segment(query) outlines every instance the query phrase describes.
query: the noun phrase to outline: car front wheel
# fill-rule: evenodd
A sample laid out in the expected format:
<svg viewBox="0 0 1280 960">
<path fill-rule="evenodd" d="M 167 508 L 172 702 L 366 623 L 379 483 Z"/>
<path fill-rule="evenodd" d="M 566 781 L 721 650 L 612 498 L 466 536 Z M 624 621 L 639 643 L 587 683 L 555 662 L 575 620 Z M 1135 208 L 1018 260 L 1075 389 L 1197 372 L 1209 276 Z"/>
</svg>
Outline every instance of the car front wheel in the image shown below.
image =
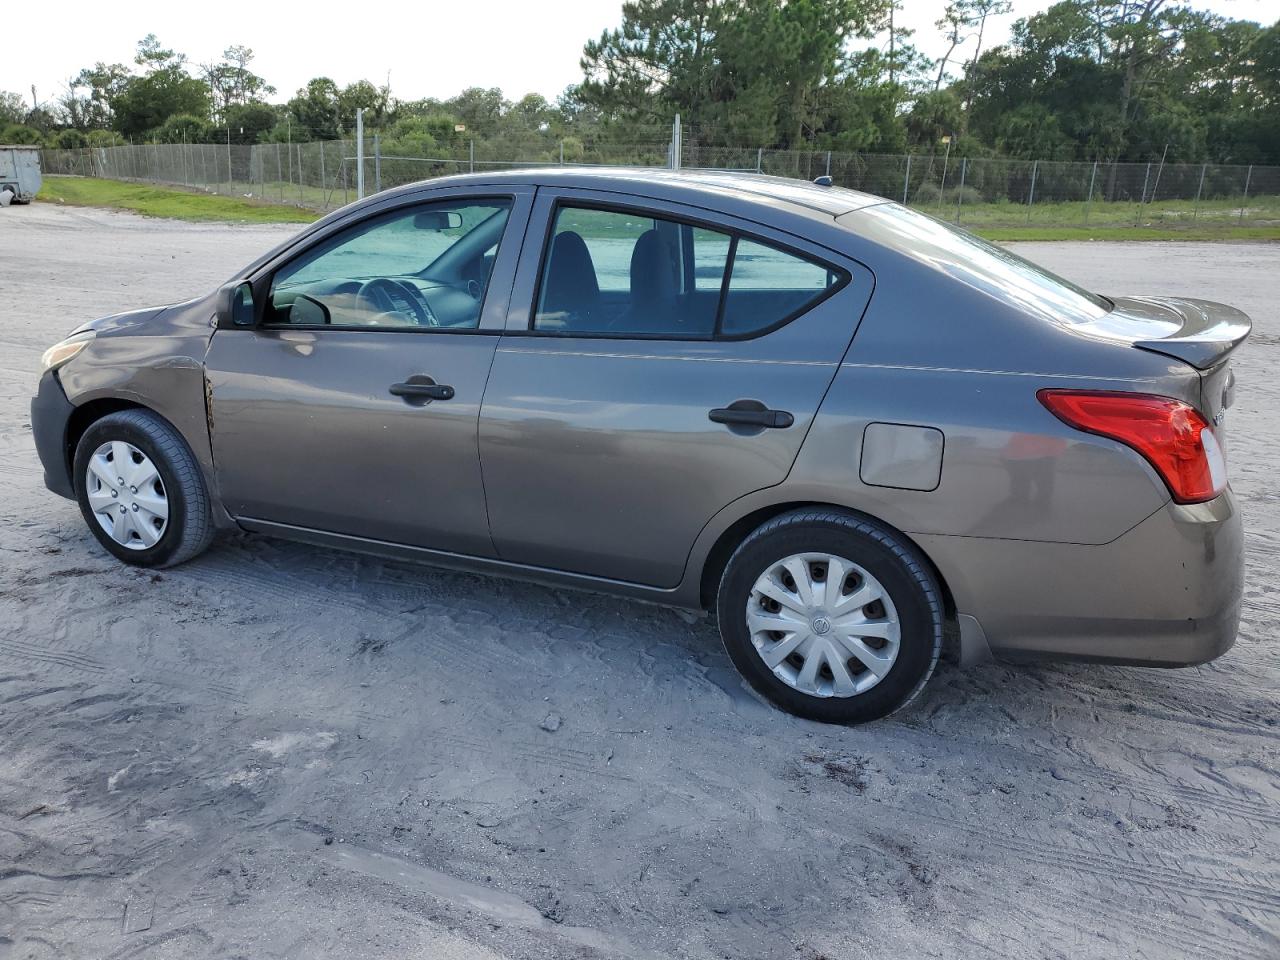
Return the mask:
<svg viewBox="0 0 1280 960">
<path fill-rule="evenodd" d="M 209 497 L 202 473 L 185 441 L 169 423 L 150 411 L 138 409 L 112 413 L 92 423 L 79 440 L 74 459 L 74 476 L 80 510 L 92 533 L 107 550 L 123 562 L 146 567 L 167 567 L 182 563 L 203 551 L 212 539 L 213 531 Z"/>
<path fill-rule="evenodd" d="M 773 703 L 796 715 L 824 722 L 854 724 L 881 718 L 910 702 L 921 690 L 934 669 L 941 649 L 944 613 L 940 590 L 928 565 L 911 544 L 877 523 L 835 510 L 805 510 L 778 516 L 747 537 L 728 561 L 718 593 L 717 610 L 721 634 L 730 657 L 750 684 Z"/>
</svg>

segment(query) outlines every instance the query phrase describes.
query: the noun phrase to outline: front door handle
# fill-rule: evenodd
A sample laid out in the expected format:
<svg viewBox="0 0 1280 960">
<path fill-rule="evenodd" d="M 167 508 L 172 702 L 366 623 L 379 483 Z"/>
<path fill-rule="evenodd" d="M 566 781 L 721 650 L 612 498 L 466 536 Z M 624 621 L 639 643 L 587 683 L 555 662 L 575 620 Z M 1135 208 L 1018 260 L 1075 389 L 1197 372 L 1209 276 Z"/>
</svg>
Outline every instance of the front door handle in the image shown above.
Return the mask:
<svg viewBox="0 0 1280 960">
<path fill-rule="evenodd" d="M 787 428 L 794 424 L 794 416 L 787 411 L 767 409 L 763 403 L 753 400 L 738 400 L 726 407 L 709 410 L 708 418 L 713 422 L 724 424 L 733 427 L 764 428 Z"/>
<path fill-rule="evenodd" d="M 424 405 L 434 400 L 449 400 L 455 396 L 455 391 L 452 386 L 436 383 L 432 378 L 421 375 L 414 375 L 404 382 L 392 384 L 389 388 L 389 394 L 402 398 L 411 405 Z"/>
</svg>

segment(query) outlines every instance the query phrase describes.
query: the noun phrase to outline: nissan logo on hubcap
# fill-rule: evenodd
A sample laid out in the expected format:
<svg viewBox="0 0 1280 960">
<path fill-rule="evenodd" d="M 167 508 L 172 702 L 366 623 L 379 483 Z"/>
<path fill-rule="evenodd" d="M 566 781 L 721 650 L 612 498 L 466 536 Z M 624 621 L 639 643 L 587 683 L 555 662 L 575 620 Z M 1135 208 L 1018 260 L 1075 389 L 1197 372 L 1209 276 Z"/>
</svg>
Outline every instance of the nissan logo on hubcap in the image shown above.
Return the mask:
<svg viewBox="0 0 1280 960">
<path fill-rule="evenodd" d="M 817 617 L 812 622 L 812 628 L 815 633 L 819 635 L 823 635 L 829 632 L 831 626 L 829 620 L 824 617 Z"/>
</svg>

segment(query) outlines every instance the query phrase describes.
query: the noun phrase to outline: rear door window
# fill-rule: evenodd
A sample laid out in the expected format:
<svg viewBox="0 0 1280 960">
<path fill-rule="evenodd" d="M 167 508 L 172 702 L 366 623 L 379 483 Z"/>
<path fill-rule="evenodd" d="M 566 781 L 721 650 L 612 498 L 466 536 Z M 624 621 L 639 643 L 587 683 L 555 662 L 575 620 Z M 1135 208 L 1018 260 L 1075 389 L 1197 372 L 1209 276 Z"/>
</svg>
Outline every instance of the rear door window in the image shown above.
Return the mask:
<svg viewBox="0 0 1280 960">
<path fill-rule="evenodd" d="M 752 337 L 780 325 L 815 305 L 848 278 L 844 271 L 759 240 L 649 212 L 603 209 L 564 204 L 558 207 L 543 260 L 532 330 L 547 334 L 701 340 Z"/>
<path fill-rule="evenodd" d="M 645 336 L 678 339 L 708 339 L 713 335 L 731 238 L 726 234 L 694 227 L 672 219 L 638 213 L 563 206 L 558 209 L 543 269 L 534 330 L 579 335 Z"/>
</svg>

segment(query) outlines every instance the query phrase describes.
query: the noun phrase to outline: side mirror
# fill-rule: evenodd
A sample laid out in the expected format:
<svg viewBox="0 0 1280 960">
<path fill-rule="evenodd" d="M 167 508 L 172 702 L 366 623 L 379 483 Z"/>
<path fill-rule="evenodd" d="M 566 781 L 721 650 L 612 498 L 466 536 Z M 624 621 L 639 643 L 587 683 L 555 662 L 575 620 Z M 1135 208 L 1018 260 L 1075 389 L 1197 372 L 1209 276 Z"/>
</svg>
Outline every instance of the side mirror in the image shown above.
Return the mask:
<svg viewBox="0 0 1280 960">
<path fill-rule="evenodd" d="M 254 306 L 253 290 L 251 284 L 246 281 L 225 285 L 219 290 L 216 300 L 215 314 L 219 328 L 246 328 L 254 326 L 256 322 L 256 312 Z"/>
<path fill-rule="evenodd" d="M 459 228 L 462 224 L 462 218 L 459 213 L 451 211 L 422 211 L 414 215 L 413 225 L 416 229 L 436 231 Z"/>
<path fill-rule="evenodd" d="M 329 307 L 314 297 L 304 294 L 300 294 L 295 299 L 289 311 L 288 321 L 291 325 L 310 326 L 332 324 L 332 315 Z"/>
</svg>

